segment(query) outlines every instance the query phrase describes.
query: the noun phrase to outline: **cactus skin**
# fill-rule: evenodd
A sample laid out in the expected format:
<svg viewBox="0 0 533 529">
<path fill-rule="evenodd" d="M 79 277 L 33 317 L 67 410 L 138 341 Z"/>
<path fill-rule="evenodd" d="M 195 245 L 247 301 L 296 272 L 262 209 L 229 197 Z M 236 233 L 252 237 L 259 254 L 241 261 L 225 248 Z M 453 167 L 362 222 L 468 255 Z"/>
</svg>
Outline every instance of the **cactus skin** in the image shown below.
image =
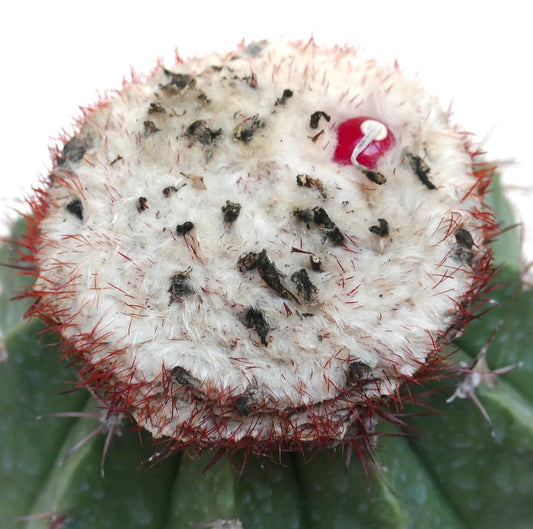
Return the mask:
<svg viewBox="0 0 533 529">
<path fill-rule="evenodd" d="M 154 451 L 146 435 L 141 446 L 137 432 L 128 432 L 112 441 L 102 479 L 99 465 L 105 437 L 99 436 L 58 466 L 63 454 L 96 427 L 93 420 L 52 418 L 35 421 L 35 416 L 59 411 L 93 410 L 95 405 L 82 391 L 58 395 L 71 387 L 65 380 L 76 381 L 73 371 L 58 364 L 52 337 L 45 334 L 44 342 L 38 343 L 43 326 L 35 319 L 28 324 L 21 321 L 28 303 L 9 300 L 28 279 L 5 267 L 0 270 L 3 289 L 0 301 L 0 322 L 9 358 L 0 366 L 0 484 L 0 527 L 48 528 L 52 519 L 37 519 L 17 524 L 6 522 L 10 518 L 33 514 L 56 512 L 66 527 L 86 529 L 98 527 L 199 528 L 219 520 L 240 520 L 245 529 L 286 528 L 444 529 L 531 529 L 533 513 L 530 500 L 533 493 L 533 393 L 530 382 L 533 371 L 529 317 L 533 310 L 533 291 L 522 286 L 517 232 L 510 231 L 502 235 L 493 247 L 497 262 L 503 267 L 496 281 L 505 283 L 491 293 L 499 305 L 469 326 L 469 333 L 457 341 L 461 349 L 452 360 L 472 359 L 497 324 L 502 327 L 488 351 L 488 364 L 494 368 L 522 361 L 524 366 L 500 378 L 494 389 L 481 385 L 478 392 L 495 425 L 496 440 L 492 439 L 484 419 L 470 401 L 460 399 L 446 406 L 450 381 L 433 382 L 431 389 L 439 390 L 428 397 L 428 405 L 444 412 L 407 418 L 407 423 L 421 433 L 415 437 L 380 437 L 375 455 L 378 470 L 373 470 L 369 488 L 359 461 L 353 460 L 346 471 L 343 454 L 323 451 L 306 463 L 301 455 L 285 454 L 281 465 L 250 456 L 239 480 L 240 455 L 234 456 L 235 469 L 228 458 L 201 474 L 215 453 L 209 451 L 194 459 L 176 454 L 151 467 L 141 465 Z M 514 224 L 501 192 L 496 188 L 490 196 L 503 227 Z M 6 245 L 1 249 L 0 262 L 13 262 L 13 247 Z M 19 223 L 14 237 L 18 237 L 23 226 Z"/>
</svg>

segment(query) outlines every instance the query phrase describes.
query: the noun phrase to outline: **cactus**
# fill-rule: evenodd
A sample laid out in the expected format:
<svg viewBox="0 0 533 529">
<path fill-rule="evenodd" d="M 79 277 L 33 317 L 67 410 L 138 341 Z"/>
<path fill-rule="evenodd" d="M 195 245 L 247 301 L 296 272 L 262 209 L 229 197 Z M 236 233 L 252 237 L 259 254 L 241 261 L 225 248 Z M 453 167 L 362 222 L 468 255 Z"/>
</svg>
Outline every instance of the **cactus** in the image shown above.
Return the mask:
<svg viewBox="0 0 533 529">
<path fill-rule="evenodd" d="M 328 433 L 316 426 L 306 431 L 299 419 L 291 423 L 298 435 L 280 435 L 266 410 L 266 439 L 250 426 L 266 405 L 259 387 L 204 385 L 200 368 L 191 363 L 162 364 L 170 378 L 149 387 L 130 382 L 140 375 L 126 368 L 128 385 L 119 379 L 126 366 L 106 365 L 110 353 L 102 338 L 73 349 L 75 338 L 93 336 L 74 319 L 44 285 L 58 283 L 59 258 L 45 249 L 56 245 L 50 232 L 83 246 L 83 236 L 69 233 L 97 210 L 107 216 L 106 207 L 84 200 L 89 190 L 72 184 L 99 150 L 98 119 L 108 118 L 97 109 L 86 117 L 88 124 L 58 154 L 50 185 L 35 203 L 35 219 L 25 236 L 15 233 L 13 238 L 32 248 L 18 263 L 37 262 L 42 270 L 35 287 L 24 273 L 11 280 L 9 267 L 3 270 L 0 322 L 8 355 L 0 368 L 1 398 L 2 481 L 10 484 L 0 500 L 2 518 L 18 517 L 29 527 L 242 527 L 526 527 L 530 517 L 527 499 L 533 486 L 526 469 L 532 458 L 531 393 L 526 381 L 532 368 L 527 358 L 528 332 L 524 323 L 533 299 L 520 283 L 519 245 L 513 232 L 502 234 L 492 246 L 504 285 L 489 294 L 501 304 L 470 324 L 468 333 L 458 339 L 453 361 L 470 363 L 487 342 L 491 329 L 498 329 L 487 356 L 491 368 L 524 362 L 489 388 L 489 375 L 475 390 L 494 425 L 494 440 L 481 414 L 468 400 L 445 401 L 453 393 L 440 378 L 441 364 L 429 362 L 425 378 L 434 378 L 429 388 L 414 377 L 413 365 L 421 366 L 473 316 L 472 308 L 453 312 L 445 305 L 432 337 L 415 351 L 420 357 L 405 355 L 401 360 L 402 377 L 393 378 L 390 363 L 379 365 L 374 357 L 342 359 L 339 380 L 348 387 L 334 397 L 334 406 L 324 410 L 313 404 L 312 416 L 330 420 Z M 209 270 L 229 269 L 269 310 L 243 296 L 239 331 L 255 349 L 280 354 L 281 306 L 287 319 L 299 312 L 298 322 L 316 318 L 324 306 L 335 307 L 333 283 L 315 277 L 351 248 L 354 226 L 336 220 L 340 198 L 327 178 L 318 178 L 310 167 L 289 176 L 294 187 L 286 197 L 292 214 L 273 218 L 310 241 L 279 263 L 276 245 L 266 248 L 238 245 L 228 265 L 216 254 Z M 212 182 L 208 168 L 222 155 L 215 149 L 242 150 L 261 144 L 250 164 L 269 149 L 270 123 L 256 114 L 220 116 L 222 133 L 206 119 L 209 94 L 188 74 L 163 69 L 152 81 L 159 90 L 197 99 L 189 123 L 181 122 L 184 159 L 193 152 L 206 174 L 186 169 L 151 196 L 136 185 L 127 193 L 116 185 L 117 199 L 123 191 L 129 222 L 138 230 L 165 215 L 165 202 L 190 189 L 177 211 L 186 213 L 168 233 L 180 265 L 162 275 L 164 305 L 171 311 L 182 311 L 191 298 L 200 311 L 214 288 L 185 261 L 184 253 L 198 257 L 206 240 L 193 232 L 202 227 L 203 215 L 191 221 L 196 205 Z M 355 177 L 358 189 L 383 191 L 394 176 L 411 175 L 417 185 L 407 194 L 429 202 L 428 211 L 435 211 L 434 191 L 446 189 L 446 164 L 429 167 L 414 148 L 394 150 L 411 137 L 386 119 L 340 119 L 328 127 L 333 112 L 323 106 L 308 116 L 310 157 L 328 155 L 328 164 L 334 163 L 337 185 Z M 491 214 L 481 213 L 487 171 L 474 167 L 474 176 L 455 178 L 447 194 L 466 200 L 445 205 L 463 216 L 447 227 L 433 259 L 453 259 L 457 284 L 452 300 L 473 301 L 491 277 L 485 241 L 496 232 Z M 219 422 L 218 438 L 199 428 L 190 434 L 157 399 L 162 390 L 190 411 L 203 393 L 217 401 L 217 407 L 199 409 L 231 419 Z M 136 140 L 147 157 L 158 151 L 156 137 L 168 127 L 165 114 L 177 114 L 142 85 L 132 85 L 132 93 L 141 92 L 150 119 L 137 118 Z M 264 215 L 258 204 L 239 199 L 225 191 L 215 194 L 217 213 L 216 237 L 239 240 L 238 223 L 250 213 Z M 399 235 L 401 214 L 391 212 L 388 220 L 376 214 L 358 251 L 382 256 Z M 289 109 L 301 92 L 286 87 L 269 108 L 268 119 L 279 127 L 292 111 L 291 123 L 302 109 Z M 310 442 L 330 450 L 286 452 L 276 462 L 266 457 L 268 448 Z M 341 397 L 350 400 L 363 420 L 349 422 L 343 437 L 338 430 Z M 472 162 L 460 136 L 445 128 L 450 148 L 465 169 Z M 375 465 L 355 459 L 345 467 L 350 445 L 363 452 L 376 433 Z M 513 224 L 496 182 L 489 197 L 503 227 Z M 83 356 L 81 371 L 59 365 L 53 347 L 65 355 Z M 52 334 L 36 319 L 22 324 L 22 316 L 29 308 L 61 331 L 61 336 Z M 247 78 L 231 79 L 227 87 L 244 82 L 253 95 L 263 79 L 252 71 Z M 153 446 L 148 432 L 136 432 L 130 414 L 156 438 L 165 433 L 174 442 Z M 422 414 L 408 402 L 421 400 L 419 387 L 428 406 L 446 412 Z M 21 290 L 34 294 L 41 303 L 31 306 L 25 301 L 7 302 Z M 129 163 L 118 151 L 108 158 L 111 173 L 119 163 Z M 420 435 L 417 439 L 396 428 L 405 420 Z M 374 130 L 368 146 L 353 154 L 367 137 L 369 121 Z M 12 262 L 13 246 L 3 248 L 2 262 Z M 88 344 L 104 352 L 105 361 L 89 353 Z M 61 281 L 76 292 L 76 283 L 67 273 Z M 228 458 L 218 458 L 227 449 L 246 448 Z M 320 387 L 308 386 L 310 395 L 320 401 Z M 79 386 L 96 388 L 96 394 L 71 390 Z M 379 380 L 363 390 L 359 378 Z M 376 412 L 393 421 L 373 424 Z M 238 437 L 237 423 L 246 425 L 247 436 Z M 79 417 L 45 417 L 50 414 L 79 413 Z M 199 445 L 205 449 L 199 456 L 188 457 Z M 342 332 L 334 333 L 335 346 L 341 344 Z M 401 164 L 401 171 L 391 172 L 392 162 Z M 301 257 L 307 259 L 307 267 L 297 267 Z M 227 152 L 217 168 L 229 163 Z M 225 119 L 239 121 L 228 129 Z M 74 311 L 88 307 L 85 299 Z M 274 165 L 262 177 L 276 173 Z M 265 234 L 274 228 L 265 221 Z M 68 289 L 56 290 L 64 299 Z M 277 399 L 275 412 L 284 411 Z M 206 212 L 214 215 L 209 199 Z M 407 379 L 409 388 L 398 387 Z M 293 331 L 285 324 L 285 336 Z"/>
<path fill-rule="evenodd" d="M 483 199 L 493 171 L 420 85 L 406 79 L 398 70 L 362 60 L 350 49 L 323 49 L 311 43 L 242 46 L 230 55 L 214 55 L 159 69 L 149 78 L 126 86 L 118 96 L 87 111 L 78 131 L 57 154 L 53 170 L 33 201 L 32 227 L 25 239 L 38 281 L 27 293 L 35 299 L 31 312 L 56 328 L 64 342 L 64 354 L 80 361 L 80 385 L 91 387 L 113 415 L 130 414 L 156 438 L 167 438 L 174 447 L 242 447 L 261 455 L 271 450 L 356 443 L 365 451 L 378 414 L 389 417 L 401 384 L 433 374 L 443 346 L 470 321 L 476 300 L 492 276 L 491 255 L 487 243 L 498 229 Z"/>
</svg>

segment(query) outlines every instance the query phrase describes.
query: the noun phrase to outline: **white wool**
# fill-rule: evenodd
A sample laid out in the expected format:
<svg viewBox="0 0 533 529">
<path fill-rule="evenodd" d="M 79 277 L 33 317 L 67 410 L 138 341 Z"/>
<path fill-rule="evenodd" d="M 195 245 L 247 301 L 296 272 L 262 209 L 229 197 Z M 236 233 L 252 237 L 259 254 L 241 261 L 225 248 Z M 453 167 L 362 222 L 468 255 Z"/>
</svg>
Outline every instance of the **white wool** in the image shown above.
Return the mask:
<svg viewBox="0 0 533 529">
<path fill-rule="evenodd" d="M 277 43 L 250 55 L 250 48 L 237 50 L 231 57 L 214 55 L 175 65 L 169 72 L 190 75 L 194 82 L 171 89 L 172 76 L 162 69 L 142 84 L 129 86 L 100 108 L 91 113 L 77 136 L 86 149 L 82 157 L 56 166 L 49 192 L 49 210 L 41 225 L 40 276 L 37 288 L 51 293 L 43 298 L 61 314 L 66 340 L 76 340 L 82 350 L 98 337 L 98 345 L 86 357 L 93 364 L 113 354 L 114 370 L 126 373 L 129 381 L 160 384 L 164 372 L 180 367 L 198 382 L 196 390 L 223 397 L 246 394 L 262 404 L 264 413 L 230 423 L 224 437 L 236 439 L 277 423 L 268 412 L 313 404 L 320 415 L 323 403 L 346 391 L 347 370 L 351 362 L 364 363 L 374 381 L 366 396 L 392 393 L 405 375 L 412 375 L 426 359 L 439 336 L 453 324 L 458 303 L 472 287 L 472 265 L 457 258 L 454 231 L 463 227 L 474 236 L 474 252 L 482 243 L 481 222 L 470 213 L 482 206 L 474 194 L 462 200 L 476 182 L 462 137 L 448 124 L 448 116 L 418 84 L 404 78 L 398 70 L 359 60 L 354 51 Z M 388 179 L 384 185 L 375 184 L 353 165 L 341 165 L 333 160 L 339 123 L 360 115 L 385 123 L 395 140 L 378 168 Z M 182 423 L 201 425 L 207 412 L 199 414 L 188 397 L 177 397 L 143 424 L 157 435 L 174 435 Z M 287 291 L 284 296 L 267 285 L 257 269 L 246 270 L 237 264 L 242 255 L 265 250 Z M 319 225 L 299 219 L 293 211 L 322 207 L 345 237 L 344 244 L 333 244 Z M 428 164 L 433 191 L 421 182 L 405 155 L 408 151 Z M 308 302 L 290 277 L 304 268 L 316 290 Z M 190 290 L 178 299 L 170 299 L 171 276 L 182 273 Z M 186 131 L 200 119 L 214 136 L 206 145 Z M 245 316 L 251 308 L 259 311 L 269 326 L 265 337 Z M 236 221 L 224 223 L 222 209 L 227 200 L 241 205 Z M 297 185 L 297 174 L 320 180 L 324 190 Z M 381 218 L 388 222 L 389 234 L 383 238 L 369 230 Z M 319 110 L 332 117 L 328 123 L 322 116 L 316 129 L 310 128 L 310 115 Z M 308 253 L 293 252 L 293 247 L 321 257 L 321 271 L 312 270 Z M 74 199 L 82 202 L 82 219 L 67 207 Z M 250 141 L 238 140 L 239 132 L 254 124 Z M 184 234 L 177 233 L 176 227 L 190 221 L 195 226 Z M 293 95 L 278 102 L 287 88 Z M 304 424 L 306 419 L 295 414 L 294 422 Z M 353 404 L 364 398 L 352 393 Z M 164 188 L 175 187 L 166 198 Z M 142 196 L 148 209 L 139 207 Z"/>
</svg>

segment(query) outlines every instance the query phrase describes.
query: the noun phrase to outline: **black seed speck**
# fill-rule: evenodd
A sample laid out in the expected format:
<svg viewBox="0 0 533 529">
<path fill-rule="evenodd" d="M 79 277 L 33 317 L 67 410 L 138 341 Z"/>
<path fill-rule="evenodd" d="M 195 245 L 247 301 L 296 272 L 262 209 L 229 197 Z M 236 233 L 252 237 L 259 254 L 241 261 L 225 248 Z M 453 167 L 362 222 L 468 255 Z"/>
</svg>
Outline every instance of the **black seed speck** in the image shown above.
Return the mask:
<svg viewBox="0 0 533 529">
<path fill-rule="evenodd" d="M 312 283 L 306 270 L 303 268 L 298 271 L 292 274 L 291 281 L 296 284 L 298 294 L 303 294 L 304 300 L 309 302 L 317 292 L 317 288 Z"/>
<path fill-rule="evenodd" d="M 345 239 L 344 235 L 330 218 L 326 211 L 321 207 L 316 207 L 312 210 L 306 209 L 296 209 L 293 214 L 306 223 L 306 226 L 309 230 L 311 219 L 316 224 L 322 227 L 324 233 L 328 239 L 336 245 L 342 245 Z"/>
<path fill-rule="evenodd" d="M 281 97 L 276 100 L 275 105 L 284 105 L 288 99 L 292 97 L 293 95 L 293 91 L 289 89 L 284 89 L 284 90 Z"/>
<path fill-rule="evenodd" d="M 248 310 L 245 316 L 245 321 L 248 326 L 254 329 L 257 333 L 259 337 L 262 344 L 266 346 L 268 345 L 267 337 L 270 330 L 270 327 L 267 322 L 262 312 L 252 307 L 248 309 Z"/>
<path fill-rule="evenodd" d="M 266 284 L 271 288 L 281 297 L 285 298 L 291 295 L 287 288 L 283 285 L 281 272 L 278 271 L 274 263 L 267 257 L 267 252 L 264 248 L 258 255 L 256 265 L 259 274 Z"/>
<path fill-rule="evenodd" d="M 64 145 L 61 157 L 57 161 L 57 165 L 62 166 L 68 163 L 76 163 L 81 161 L 89 146 L 86 140 L 82 139 L 78 136 L 74 136 Z"/>
<path fill-rule="evenodd" d="M 197 95 L 197 99 L 206 105 L 210 103 L 211 102 L 210 100 L 204 92 L 200 92 L 198 96 Z"/>
<path fill-rule="evenodd" d="M 251 404 L 251 400 L 249 395 L 243 395 L 236 398 L 234 403 L 237 410 L 240 415 L 245 416 L 249 416 L 252 411 Z"/>
<path fill-rule="evenodd" d="M 148 206 L 146 197 L 142 196 L 138 198 L 137 208 L 138 212 L 142 212 L 146 210 L 147 209 L 149 209 Z"/>
<path fill-rule="evenodd" d="M 362 362 L 360 361 L 354 361 L 350 363 L 348 370 L 346 374 L 346 383 L 349 388 L 356 385 L 362 381 L 368 378 L 370 371 L 370 367 Z"/>
<path fill-rule="evenodd" d="M 389 235 L 389 227 L 388 223 L 385 219 L 381 218 L 378 218 L 379 227 L 378 225 L 374 225 L 370 227 L 369 226 L 369 231 L 381 237 L 385 237 Z"/>
<path fill-rule="evenodd" d="M 385 184 L 387 180 L 386 178 L 382 173 L 365 168 L 363 166 L 359 165 L 358 164 L 358 169 L 369 179 L 373 182 L 379 185 Z"/>
<path fill-rule="evenodd" d="M 330 218 L 324 208 L 320 207 L 313 208 L 313 219 L 315 223 L 321 225 L 327 229 L 333 229 L 335 226 L 334 222 Z"/>
<path fill-rule="evenodd" d="M 190 271 L 184 271 L 173 274 L 170 278 L 170 286 L 168 290 L 170 295 L 170 299 L 169 304 L 181 300 L 181 298 L 194 294 L 194 290 L 192 287 L 190 280 Z"/>
<path fill-rule="evenodd" d="M 161 102 L 157 101 L 158 102 L 153 102 L 149 104 L 148 114 L 162 113 L 166 113 L 166 109 L 162 106 Z"/>
<path fill-rule="evenodd" d="M 277 269 L 275 264 L 268 258 L 266 249 L 259 253 L 253 252 L 249 252 L 240 256 L 237 265 L 241 272 L 245 272 L 256 269 L 264 282 L 282 298 L 286 298 L 290 297 L 299 304 L 298 298 L 283 284 L 283 274 Z"/>
<path fill-rule="evenodd" d="M 437 187 L 429 180 L 430 170 L 429 166 L 424 161 L 421 157 L 408 152 L 405 152 L 406 156 L 412 169 L 415 173 L 419 179 L 428 189 L 433 190 Z"/>
<path fill-rule="evenodd" d="M 178 188 L 175 186 L 166 186 L 162 191 L 163 194 L 165 198 L 167 198 L 178 191 Z"/>
<path fill-rule="evenodd" d="M 294 211 L 294 215 L 300 219 L 301 220 L 307 223 L 307 227 L 309 230 L 310 226 L 309 223 L 313 220 L 314 216 L 314 214 L 312 210 L 308 209 L 298 209 Z"/>
<path fill-rule="evenodd" d="M 313 209 L 313 219 L 316 224 L 323 226 L 325 234 L 334 244 L 338 245 L 342 245 L 345 239 L 343 235 L 335 224 L 330 218 L 326 211 L 321 207 L 317 207 Z"/>
<path fill-rule="evenodd" d="M 190 372 L 180 366 L 174 367 L 171 372 L 171 375 L 176 382 L 180 384 L 185 386 L 192 387 L 197 386 L 199 381 L 194 377 L 192 376 Z"/>
<path fill-rule="evenodd" d="M 248 253 L 241 255 L 238 260 L 238 267 L 240 271 L 248 271 L 256 268 L 257 266 L 258 254 L 255 252 L 248 252 Z"/>
<path fill-rule="evenodd" d="M 331 118 L 328 114 L 323 111 L 318 110 L 311 114 L 309 124 L 310 128 L 314 129 L 318 128 L 319 121 L 321 117 L 325 119 L 328 123 L 329 122 Z"/>
<path fill-rule="evenodd" d="M 326 230 L 325 233 L 327 237 L 328 238 L 336 245 L 342 245 L 344 242 L 345 238 L 343 234 L 341 232 L 338 227 L 334 227 L 333 229 Z"/>
<path fill-rule="evenodd" d="M 144 126 L 144 134 L 145 136 L 149 136 L 154 134 L 161 130 L 156 126 L 154 122 L 149 120 L 145 120 L 143 124 Z"/>
<path fill-rule="evenodd" d="M 67 204 L 66 208 L 69 212 L 77 217 L 81 220 L 83 220 L 83 205 L 80 199 L 74 199 Z"/>
<path fill-rule="evenodd" d="M 211 145 L 215 140 L 218 137 L 222 134 L 222 129 L 213 130 L 207 126 L 207 122 L 204 120 L 198 120 L 189 125 L 186 132 L 187 137 L 199 142 L 200 144 L 205 145 Z"/>
<path fill-rule="evenodd" d="M 183 89 L 187 86 L 193 86 L 195 83 L 195 79 L 191 75 L 187 74 L 174 73 L 164 68 L 163 69 L 164 73 L 170 77 L 171 81 L 167 84 L 162 86 L 163 89 L 169 91 L 178 91 Z"/>
<path fill-rule="evenodd" d="M 471 249 L 467 248 L 467 247 L 462 245 L 458 245 L 456 249 L 454 254 L 457 259 L 462 262 L 470 265 L 473 259 L 474 255 L 474 254 Z"/>
<path fill-rule="evenodd" d="M 256 269 L 265 283 L 277 293 L 280 297 L 285 298 L 291 297 L 298 303 L 299 303 L 298 299 L 287 289 L 283 283 L 283 274 L 278 270 L 273 262 L 267 257 L 267 252 L 264 248 L 259 254 L 255 252 L 251 252 L 241 255 L 238 261 L 238 267 L 241 272 Z"/>
<path fill-rule="evenodd" d="M 194 225 L 191 221 L 187 221 L 182 224 L 177 225 L 176 230 L 177 234 L 180 235 L 184 235 L 189 232 L 193 229 Z"/>
<path fill-rule="evenodd" d="M 223 214 L 224 222 L 230 224 L 234 222 L 239 216 L 241 209 L 241 204 L 227 200 L 225 205 L 220 208 Z"/>
<path fill-rule="evenodd" d="M 315 189 L 320 192 L 323 197 L 327 196 L 325 191 L 324 186 L 321 180 L 317 178 L 313 178 L 306 174 L 299 174 L 296 178 L 297 185 L 301 187 L 311 188 Z"/>
<path fill-rule="evenodd" d="M 459 228 L 455 233 L 455 237 L 458 244 L 463 246 L 469 249 L 471 249 L 473 245 L 473 240 L 472 236 L 469 231 L 463 228 Z"/>
<path fill-rule="evenodd" d="M 240 132 L 239 139 L 245 143 L 251 141 L 252 138 L 254 133 L 254 130 L 250 128 L 246 129 L 244 129 Z"/>
<path fill-rule="evenodd" d="M 455 236 L 457 244 L 457 247 L 455 251 L 455 257 L 460 261 L 469 264 L 473 261 L 474 254 L 471 249 L 474 243 L 471 233 L 467 229 L 461 228 L 455 231 Z"/>
<path fill-rule="evenodd" d="M 257 129 L 264 128 L 266 122 L 257 115 L 255 115 L 245 119 L 234 127 L 233 134 L 233 138 L 237 141 L 242 141 L 243 143 L 247 143 L 251 141 Z"/>
</svg>

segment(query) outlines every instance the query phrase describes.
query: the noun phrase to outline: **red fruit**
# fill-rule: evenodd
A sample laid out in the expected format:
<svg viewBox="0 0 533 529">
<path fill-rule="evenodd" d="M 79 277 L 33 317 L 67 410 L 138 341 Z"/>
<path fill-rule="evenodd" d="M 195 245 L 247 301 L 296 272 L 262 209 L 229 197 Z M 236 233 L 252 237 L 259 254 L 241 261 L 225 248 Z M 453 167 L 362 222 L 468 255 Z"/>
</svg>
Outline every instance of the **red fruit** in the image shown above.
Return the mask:
<svg viewBox="0 0 533 529">
<path fill-rule="evenodd" d="M 338 126 L 337 133 L 338 141 L 333 160 L 343 165 L 349 165 L 353 163 L 352 156 L 357 148 L 360 152 L 355 155 L 356 162 L 371 170 L 376 169 L 379 164 L 381 157 L 391 148 L 394 143 L 394 138 L 388 127 L 379 121 L 369 117 L 365 117 L 361 116 L 345 121 Z M 366 148 L 363 143 L 367 143 Z"/>
</svg>

